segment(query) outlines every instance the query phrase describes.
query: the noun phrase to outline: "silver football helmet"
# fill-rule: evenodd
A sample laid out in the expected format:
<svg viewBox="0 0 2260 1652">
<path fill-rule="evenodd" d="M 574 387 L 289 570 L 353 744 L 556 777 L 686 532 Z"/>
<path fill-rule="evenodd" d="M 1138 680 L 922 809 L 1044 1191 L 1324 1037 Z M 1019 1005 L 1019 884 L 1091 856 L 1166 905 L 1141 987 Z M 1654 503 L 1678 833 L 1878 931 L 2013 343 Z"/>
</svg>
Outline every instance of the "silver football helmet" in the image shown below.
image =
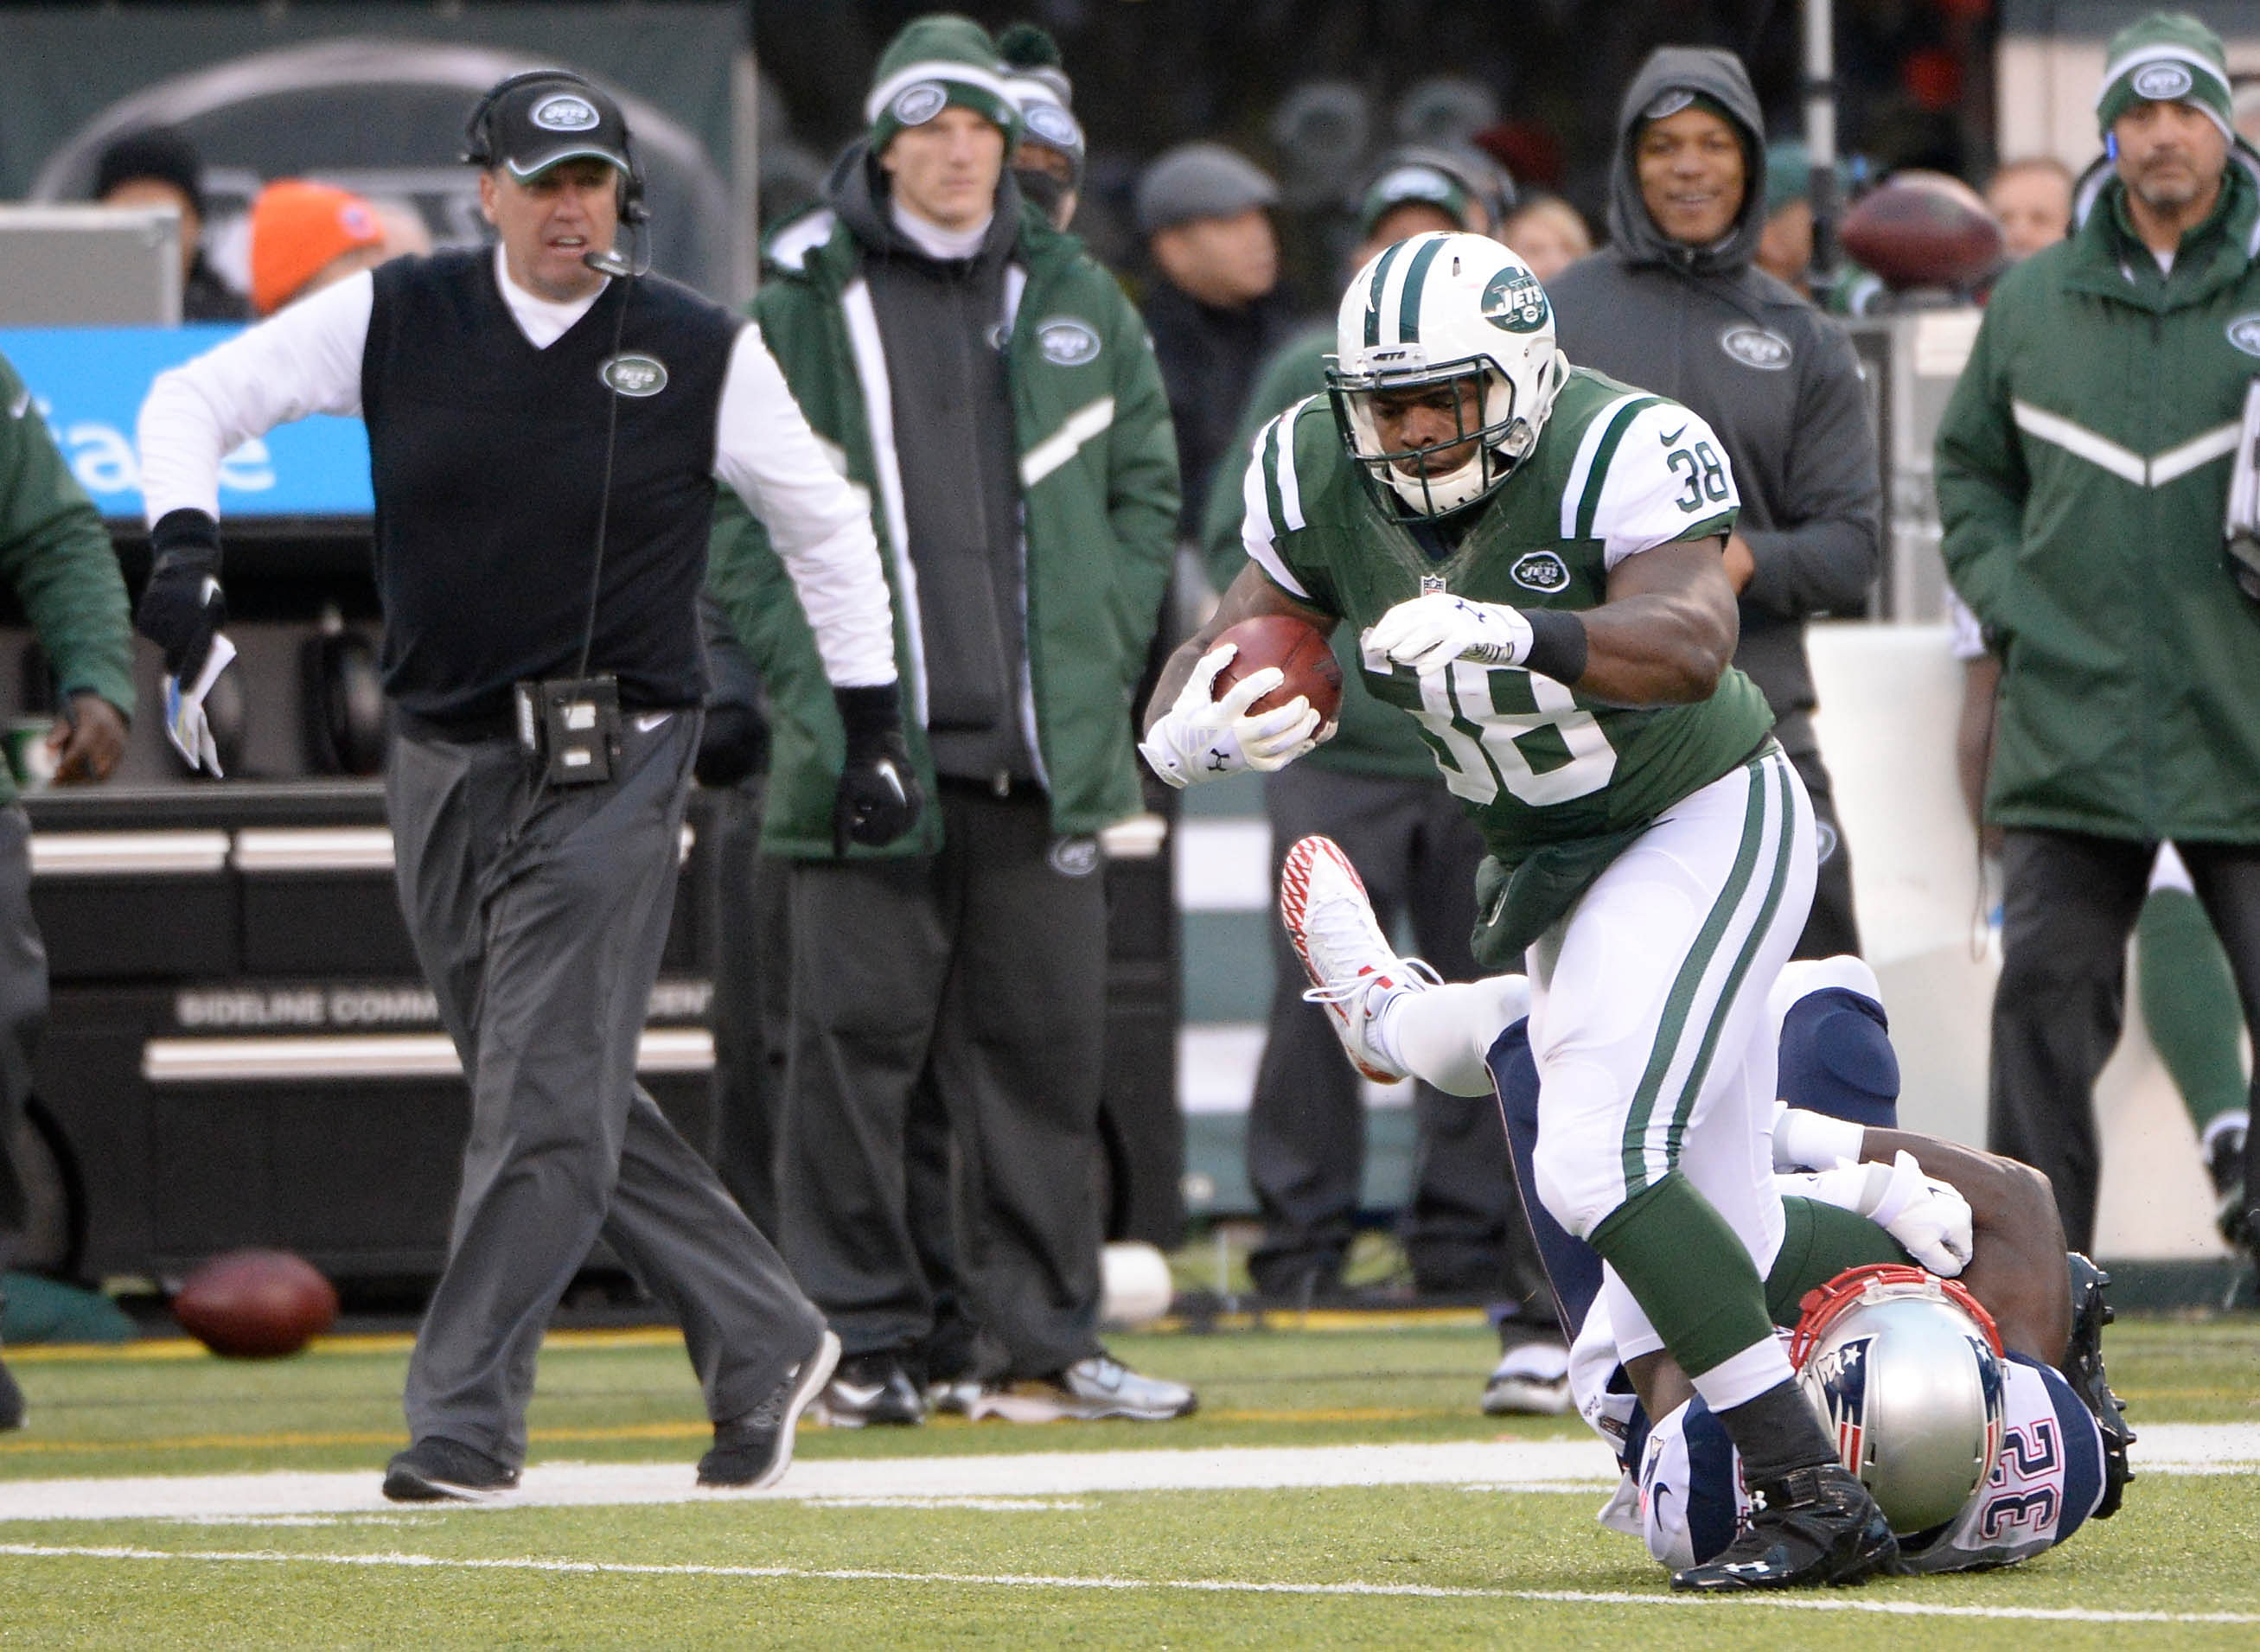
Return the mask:
<svg viewBox="0 0 2260 1652">
<path fill-rule="evenodd" d="M 2005 1379 L 1999 1334 L 1990 1317 L 1964 1286 L 1913 1268 L 1883 1264 L 1849 1270 L 1806 1297 L 1790 1353 L 1803 1390 L 1834 1439 L 1843 1463 L 1866 1484 L 1895 1533 L 1906 1537 L 1929 1531 L 1951 1520 L 1985 1484 L 1999 1456 L 2005 1435 Z"/>
<path fill-rule="evenodd" d="M 1329 393 L 1341 432 L 1353 458 L 1376 483 L 1385 483 L 1416 513 L 1438 517 L 1477 503 L 1500 486 L 1534 447 L 1568 368 L 1556 348 L 1551 304 L 1534 275 L 1512 251 L 1484 236 L 1430 232 L 1395 243 L 1377 254 L 1350 282 L 1337 314 L 1337 351 L 1327 371 Z M 1391 445 L 1376 418 L 1376 397 L 1436 392 L 1452 409 L 1452 434 L 1423 443 Z"/>
</svg>

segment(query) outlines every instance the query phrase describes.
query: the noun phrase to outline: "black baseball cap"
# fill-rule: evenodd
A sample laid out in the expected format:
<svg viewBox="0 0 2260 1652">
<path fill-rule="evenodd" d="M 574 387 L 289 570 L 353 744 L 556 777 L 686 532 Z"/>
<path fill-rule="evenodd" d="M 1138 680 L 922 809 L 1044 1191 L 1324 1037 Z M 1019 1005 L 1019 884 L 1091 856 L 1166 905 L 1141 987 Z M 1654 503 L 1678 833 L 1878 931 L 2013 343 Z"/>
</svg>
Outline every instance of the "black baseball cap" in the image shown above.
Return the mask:
<svg viewBox="0 0 2260 1652">
<path fill-rule="evenodd" d="M 506 82 L 484 124 L 485 148 L 467 157 L 475 164 L 504 168 L 519 181 L 527 180 L 564 161 L 578 158 L 600 159 L 626 175 L 633 170 L 628 154 L 628 132 L 625 115 L 614 99 L 584 81 L 561 73 L 553 77 L 527 76 L 514 85 Z"/>
</svg>

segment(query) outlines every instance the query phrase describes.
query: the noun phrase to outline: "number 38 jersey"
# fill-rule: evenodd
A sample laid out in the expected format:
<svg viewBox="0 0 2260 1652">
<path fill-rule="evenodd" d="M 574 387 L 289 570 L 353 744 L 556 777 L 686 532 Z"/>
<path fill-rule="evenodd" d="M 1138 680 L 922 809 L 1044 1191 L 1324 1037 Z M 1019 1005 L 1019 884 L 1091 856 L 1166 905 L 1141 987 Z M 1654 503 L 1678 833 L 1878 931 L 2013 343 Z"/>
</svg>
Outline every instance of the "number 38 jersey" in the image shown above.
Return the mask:
<svg viewBox="0 0 2260 1652">
<path fill-rule="evenodd" d="M 1738 504 L 1730 472 L 1709 426 L 1686 408 L 1572 367 L 1534 449 L 1501 488 L 1472 511 L 1473 520 L 1448 555 L 1433 557 L 1347 454 L 1326 397 L 1312 397 L 1283 413 L 1258 436 L 1245 484 L 1244 544 L 1250 556 L 1286 594 L 1366 633 L 1388 609 L 1431 590 L 1520 608 L 1588 609 L 1602 603 L 1608 573 L 1625 558 L 1673 541 L 1720 537 L 1732 526 Z M 1476 817 L 1492 855 L 1512 866 L 1536 846 L 1636 826 L 1748 759 L 1770 727 L 1771 715 L 1756 686 L 1731 666 L 1706 702 L 1642 709 L 1608 705 L 1527 669 L 1461 661 L 1422 678 L 1369 648 L 1361 651 L 1364 686 L 1414 718 L 1449 787 Z"/>
</svg>

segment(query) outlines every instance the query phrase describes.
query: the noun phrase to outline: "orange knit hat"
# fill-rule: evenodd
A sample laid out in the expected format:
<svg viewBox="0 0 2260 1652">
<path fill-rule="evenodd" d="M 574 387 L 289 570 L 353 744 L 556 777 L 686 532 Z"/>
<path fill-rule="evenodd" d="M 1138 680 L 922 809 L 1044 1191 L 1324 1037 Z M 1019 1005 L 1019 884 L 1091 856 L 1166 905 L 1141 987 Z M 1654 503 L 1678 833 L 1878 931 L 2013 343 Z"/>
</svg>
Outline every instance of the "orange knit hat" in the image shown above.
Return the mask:
<svg viewBox="0 0 2260 1652">
<path fill-rule="evenodd" d="M 384 233 L 375 213 L 361 197 L 333 187 L 296 178 L 270 182 L 255 198 L 251 213 L 250 256 L 254 304 L 261 316 L 273 313 L 334 259 L 357 247 L 383 245 Z"/>
</svg>

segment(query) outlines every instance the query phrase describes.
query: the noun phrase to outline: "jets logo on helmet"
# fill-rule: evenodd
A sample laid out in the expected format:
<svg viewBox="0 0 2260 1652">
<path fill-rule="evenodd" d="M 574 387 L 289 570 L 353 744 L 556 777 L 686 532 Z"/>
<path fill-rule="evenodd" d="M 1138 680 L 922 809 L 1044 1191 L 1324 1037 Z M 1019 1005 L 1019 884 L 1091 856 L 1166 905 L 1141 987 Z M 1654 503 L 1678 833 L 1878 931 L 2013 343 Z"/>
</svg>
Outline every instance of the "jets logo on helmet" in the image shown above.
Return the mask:
<svg viewBox="0 0 2260 1652">
<path fill-rule="evenodd" d="M 1556 347 L 1552 311 L 1538 282 L 1517 256 L 1496 241 L 1474 234 L 1431 232 L 1412 237 L 1384 249 L 1351 280 L 1337 314 L 1337 352 L 1327 371 L 1330 398 L 1344 444 L 1371 483 L 1386 487 L 1413 514 L 1435 517 L 1467 508 L 1495 492 L 1535 447 L 1567 369 Z M 1413 404 L 1450 412 L 1448 429 L 1428 416 L 1410 419 L 1405 409 Z"/>
</svg>

